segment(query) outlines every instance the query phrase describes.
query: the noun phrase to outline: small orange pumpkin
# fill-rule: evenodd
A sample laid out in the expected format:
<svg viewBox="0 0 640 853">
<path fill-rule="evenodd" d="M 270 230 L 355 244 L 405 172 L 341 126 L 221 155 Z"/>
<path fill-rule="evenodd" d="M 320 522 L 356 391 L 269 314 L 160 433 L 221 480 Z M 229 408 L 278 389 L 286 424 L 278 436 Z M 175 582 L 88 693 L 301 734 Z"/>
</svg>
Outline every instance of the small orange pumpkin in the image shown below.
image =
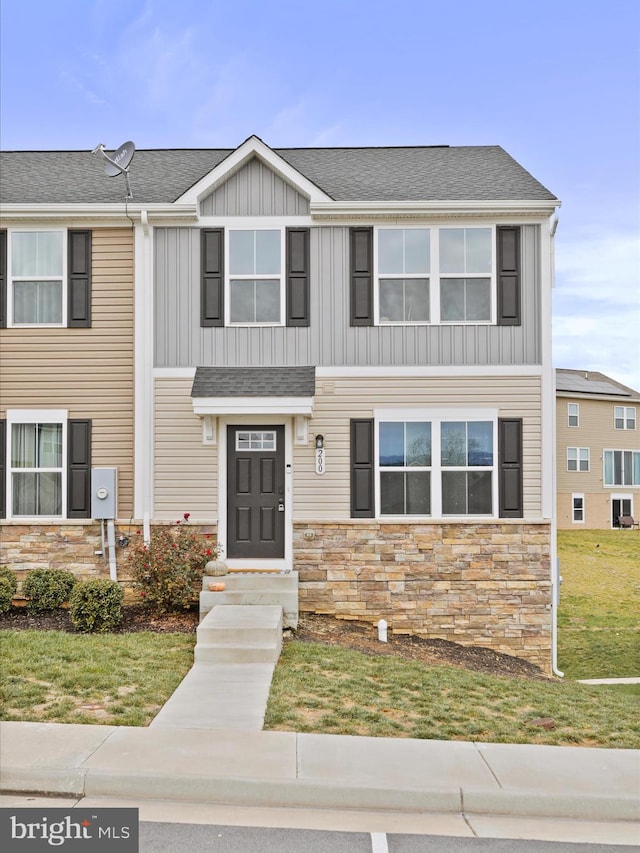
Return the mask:
<svg viewBox="0 0 640 853">
<path fill-rule="evenodd" d="M 209 589 L 210 591 L 219 592 L 224 591 L 226 584 L 223 582 L 217 582 L 215 583 L 210 583 L 209 585 Z"/>
</svg>

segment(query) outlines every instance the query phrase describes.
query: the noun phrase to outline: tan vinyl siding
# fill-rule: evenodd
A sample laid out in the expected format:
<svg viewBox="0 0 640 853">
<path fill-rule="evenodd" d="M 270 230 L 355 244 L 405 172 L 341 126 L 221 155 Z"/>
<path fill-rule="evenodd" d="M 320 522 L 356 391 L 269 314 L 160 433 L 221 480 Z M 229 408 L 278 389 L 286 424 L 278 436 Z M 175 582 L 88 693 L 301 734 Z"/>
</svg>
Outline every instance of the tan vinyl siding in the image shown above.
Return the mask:
<svg viewBox="0 0 640 853">
<path fill-rule="evenodd" d="M 133 320 L 133 233 L 130 229 L 106 228 L 92 230 L 92 328 L 7 328 L 0 331 L 0 361 L 2 368 L 0 391 L 1 416 L 5 417 L 6 409 L 67 409 L 69 418 L 92 418 L 92 466 L 118 467 L 118 516 L 129 518 L 133 511 L 133 389 L 134 385 Z"/>
<path fill-rule="evenodd" d="M 196 519 L 214 520 L 217 516 L 217 446 L 202 445 L 202 419 L 194 415 L 191 396 L 192 379 L 157 379 L 154 384 L 154 518 L 160 520 L 180 519 L 184 512 L 189 512 Z"/>
<path fill-rule="evenodd" d="M 604 486 L 603 453 L 604 449 L 640 451 L 640 398 L 598 399 L 564 396 L 558 393 L 556 404 L 557 488 L 558 496 L 558 527 L 563 528 L 611 528 L 611 495 L 632 495 L 635 515 L 640 515 L 640 486 Z M 567 447 L 589 448 L 590 468 L 588 472 L 567 472 Z M 636 430 L 614 428 L 614 406 L 636 407 Z M 584 494 L 585 506 L 585 520 L 583 524 L 573 523 L 571 499 L 573 494 Z M 568 403 L 579 403 L 579 427 L 568 427 Z"/>
<path fill-rule="evenodd" d="M 541 394 L 539 377 L 506 377 L 379 378 L 348 378 L 317 381 L 314 414 L 309 427 L 311 434 L 321 433 L 325 438 L 326 472 L 321 478 L 315 474 L 314 456 L 311 447 L 294 447 L 295 498 L 294 515 L 296 520 L 348 518 L 350 513 L 350 471 L 349 420 L 353 418 L 370 418 L 375 407 L 417 408 L 422 407 L 498 407 L 499 417 L 522 417 L 524 421 L 524 512 L 526 518 L 539 518 L 541 513 Z"/>
<path fill-rule="evenodd" d="M 539 377 L 511 377 L 369 378 L 355 377 L 317 380 L 313 417 L 309 423 L 309 445 L 293 446 L 294 521 L 348 519 L 350 515 L 350 470 L 349 419 L 356 417 L 372 417 L 374 407 L 497 407 L 500 417 L 522 417 L 524 421 L 524 518 L 539 518 L 541 513 L 541 394 Z M 155 383 L 155 500 L 154 517 L 160 520 L 178 518 L 187 510 L 199 519 L 215 519 L 217 515 L 218 446 L 202 445 L 202 420 L 193 414 L 190 378 L 156 378 Z M 313 437 L 319 433 L 325 436 L 326 474 L 316 476 Z"/>
</svg>

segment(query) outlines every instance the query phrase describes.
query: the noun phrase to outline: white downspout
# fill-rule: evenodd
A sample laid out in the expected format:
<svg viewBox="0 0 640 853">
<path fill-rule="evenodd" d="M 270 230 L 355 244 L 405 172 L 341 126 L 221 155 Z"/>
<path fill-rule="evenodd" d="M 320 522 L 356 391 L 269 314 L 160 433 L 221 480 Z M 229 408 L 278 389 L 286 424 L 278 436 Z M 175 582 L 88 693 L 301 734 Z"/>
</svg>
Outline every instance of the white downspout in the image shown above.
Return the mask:
<svg viewBox="0 0 640 853">
<path fill-rule="evenodd" d="M 135 410 L 134 427 L 134 518 L 145 520 L 145 541 L 148 531 L 148 520 L 153 514 L 152 488 L 153 432 L 153 280 L 152 229 L 149 224 L 147 210 L 140 210 L 140 225 L 135 228 L 134 311 L 135 336 L 134 341 Z"/>
<path fill-rule="evenodd" d="M 547 389 L 548 406 L 551 410 L 553 427 L 550 451 L 551 455 L 552 484 L 551 535 L 550 551 L 552 628 L 552 673 L 561 678 L 565 676 L 558 668 L 557 651 L 558 629 L 558 609 L 560 598 L 560 575 L 557 554 L 557 481 L 556 424 L 556 390 L 555 371 L 553 367 L 551 341 L 548 350 L 548 369 L 544 374 L 547 381 L 551 385 Z M 551 300 L 551 290 L 555 288 L 555 249 L 554 240 L 559 218 L 555 216 L 551 223 L 549 237 L 549 285 L 548 295 L 549 305 L 548 322 L 543 325 L 551 333 L 552 323 Z"/>
</svg>

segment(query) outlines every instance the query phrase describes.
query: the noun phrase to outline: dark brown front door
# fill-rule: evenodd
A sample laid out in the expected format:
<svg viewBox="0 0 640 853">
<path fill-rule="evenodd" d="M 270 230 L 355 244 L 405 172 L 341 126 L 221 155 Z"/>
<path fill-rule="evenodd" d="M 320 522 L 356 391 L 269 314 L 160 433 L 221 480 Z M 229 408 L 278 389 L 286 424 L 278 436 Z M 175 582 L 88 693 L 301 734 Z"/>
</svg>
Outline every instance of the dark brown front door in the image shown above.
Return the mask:
<svg viewBox="0 0 640 853">
<path fill-rule="evenodd" d="M 227 543 L 227 557 L 232 558 L 284 558 L 285 501 L 284 490 L 284 426 L 249 427 L 238 425 L 227 427 L 227 516 L 228 520 Z"/>
</svg>

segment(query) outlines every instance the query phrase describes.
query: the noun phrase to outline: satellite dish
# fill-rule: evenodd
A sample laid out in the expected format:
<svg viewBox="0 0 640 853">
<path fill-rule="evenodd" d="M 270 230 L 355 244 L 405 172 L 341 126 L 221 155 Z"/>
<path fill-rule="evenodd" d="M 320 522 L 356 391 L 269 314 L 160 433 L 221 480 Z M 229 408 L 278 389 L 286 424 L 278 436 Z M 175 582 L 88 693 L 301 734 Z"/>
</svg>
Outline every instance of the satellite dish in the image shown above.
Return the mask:
<svg viewBox="0 0 640 853">
<path fill-rule="evenodd" d="M 127 198 L 132 198 L 132 194 L 129 179 L 129 166 L 133 158 L 135 151 L 135 144 L 131 141 L 127 141 L 116 150 L 112 156 L 107 155 L 104 144 L 100 143 L 92 152 L 93 155 L 100 156 L 106 161 L 105 170 L 106 175 L 110 177 L 116 176 L 124 173 L 127 187 Z"/>
<path fill-rule="evenodd" d="M 135 144 L 131 141 L 127 141 L 120 146 L 113 155 L 108 158 L 105 168 L 106 175 L 112 177 L 122 173 L 126 171 L 133 158 L 135 151 Z"/>
</svg>

